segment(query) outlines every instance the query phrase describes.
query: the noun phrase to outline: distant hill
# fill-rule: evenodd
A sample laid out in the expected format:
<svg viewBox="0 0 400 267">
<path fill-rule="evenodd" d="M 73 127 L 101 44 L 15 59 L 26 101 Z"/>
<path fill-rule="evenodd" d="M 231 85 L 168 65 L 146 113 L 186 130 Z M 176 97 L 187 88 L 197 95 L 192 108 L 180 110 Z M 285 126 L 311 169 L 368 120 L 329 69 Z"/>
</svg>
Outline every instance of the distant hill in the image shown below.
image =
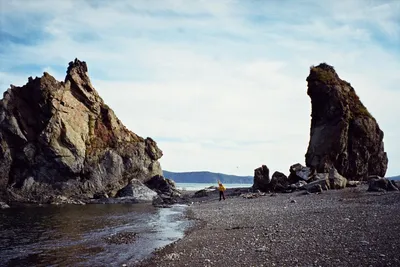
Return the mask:
<svg viewBox="0 0 400 267">
<path fill-rule="evenodd" d="M 219 179 L 222 183 L 233 184 L 231 183 L 244 184 L 253 184 L 253 176 L 242 176 L 230 175 L 218 173 L 214 173 L 206 171 L 190 172 L 171 172 L 163 170 L 164 177 L 169 178 L 173 180 L 178 183 L 216 183 Z"/>
<path fill-rule="evenodd" d="M 390 177 L 388 177 L 389 179 L 394 180 L 400 180 L 400 175 L 396 176 Z"/>
</svg>

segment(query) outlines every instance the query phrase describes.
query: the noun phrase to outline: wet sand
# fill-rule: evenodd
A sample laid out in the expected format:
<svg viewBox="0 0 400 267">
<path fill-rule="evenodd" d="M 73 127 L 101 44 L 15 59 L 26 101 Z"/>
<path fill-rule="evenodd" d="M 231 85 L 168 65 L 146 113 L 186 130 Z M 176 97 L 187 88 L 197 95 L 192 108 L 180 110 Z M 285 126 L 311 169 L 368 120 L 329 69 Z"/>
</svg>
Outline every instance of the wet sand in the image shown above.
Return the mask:
<svg viewBox="0 0 400 267">
<path fill-rule="evenodd" d="M 202 198 L 193 198 L 193 203 L 187 210 L 188 215 L 196 224 L 187 232 L 185 237 L 155 252 L 152 257 L 136 266 L 400 266 L 400 192 L 377 193 L 366 192 L 367 188 L 364 184 L 356 188 L 326 191 L 321 194 L 313 194 L 305 195 L 302 191 L 286 194 L 270 194 L 252 199 L 240 198 L 238 190 L 229 190 L 227 200 L 218 202 L 218 192 Z"/>
</svg>

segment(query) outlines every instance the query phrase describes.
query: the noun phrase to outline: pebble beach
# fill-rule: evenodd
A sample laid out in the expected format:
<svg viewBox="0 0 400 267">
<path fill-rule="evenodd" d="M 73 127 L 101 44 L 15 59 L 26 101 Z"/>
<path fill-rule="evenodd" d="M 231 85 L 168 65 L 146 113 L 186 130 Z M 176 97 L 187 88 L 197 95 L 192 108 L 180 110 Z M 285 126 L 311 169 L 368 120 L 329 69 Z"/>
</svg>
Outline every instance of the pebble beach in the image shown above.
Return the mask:
<svg viewBox="0 0 400 267">
<path fill-rule="evenodd" d="M 367 192 L 367 185 L 362 185 L 355 188 L 325 191 L 319 194 L 306 194 L 302 191 L 285 194 L 268 194 L 249 199 L 241 197 L 237 189 L 227 191 L 227 200 L 219 202 L 217 191 L 203 197 L 195 198 L 187 210 L 187 216 L 194 223 L 183 238 L 153 253 L 152 257 L 134 266 L 305 266 L 400 266 L 400 192 Z"/>
</svg>

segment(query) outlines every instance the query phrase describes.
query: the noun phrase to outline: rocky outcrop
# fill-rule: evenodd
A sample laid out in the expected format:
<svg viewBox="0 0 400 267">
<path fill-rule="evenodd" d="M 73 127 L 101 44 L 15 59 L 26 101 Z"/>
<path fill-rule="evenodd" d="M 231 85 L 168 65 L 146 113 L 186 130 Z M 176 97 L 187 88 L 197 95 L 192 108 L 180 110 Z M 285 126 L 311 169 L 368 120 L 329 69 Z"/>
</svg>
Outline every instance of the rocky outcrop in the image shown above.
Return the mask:
<svg viewBox="0 0 400 267">
<path fill-rule="evenodd" d="M 310 141 L 306 155 L 306 166 L 315 168 L 318 173 L 327 173 L 333 165 L 340 174 L 351 180 L 363 180 L 372 175 L 384 176 L 387 169 L 388 159 L 384 150 L 383 137 L 384 135 L 375 119 L 361 102 L 354 89 L 349 83 L 339 78 L 333 67 L 323 63 L 319 65 L 311 68 L 310 73 L 307 79 L 308 85 L 308 95 L 310 96 L 312 105 Z"/>
<path fill-rule="evenodd" d="M 266 165 L 262 165 L 262 166 L 254 170 L 254 175 L 253 190 L 259 190 L 265 192 L 269 190 L 269 186 L 271 179 L 270 181 L 269 171 L 268 167 Z"/>
<path fill-rule="evenodd" d="M 50 197 L 61 196 L 68 198 L 89 198 L 96 194 L 107 194 L 111 195 L 128 184 L 133 178 L 145 182 L 154 176 L 163 174 L 158 159 L 162 156 L 162 152 L 151 138 L 143 138 L 128 130 L 119 120 L 114 113 L 103 101 L 91 83 L 86 63 L 76 59 L 74 62 L 70 62 L 64 82 L 60 82 L 46 72 L 41 78 L 30 78 L 27 84 L 21 87 L 12 86 L 5 92 L 0 104 L 0 199 L 11 201 L 49 202 Z"/>
</svg>

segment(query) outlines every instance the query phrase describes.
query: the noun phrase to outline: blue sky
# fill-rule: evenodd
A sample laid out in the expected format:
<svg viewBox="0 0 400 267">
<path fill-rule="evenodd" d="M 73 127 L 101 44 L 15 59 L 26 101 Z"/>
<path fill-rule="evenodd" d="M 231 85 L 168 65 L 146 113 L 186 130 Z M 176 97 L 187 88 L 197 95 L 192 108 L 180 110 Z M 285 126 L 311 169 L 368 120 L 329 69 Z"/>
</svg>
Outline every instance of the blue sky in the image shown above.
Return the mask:
<svg viewBox="0 0 400 267">
<path fill-rule="evenodd" d="M 389 157 L 388 175 L 400 174 L 400 127 L 396 121 L 400 110 L 400 1 L 349 0 L 336 2 L 316 0 L 280 1 L 235 1 L 231 0 L 205 1 L 168 0 L 74 1 L 15 1 L 0 1 L 0 87 L 4 92 L 10 84 L 23 85 L 29 76 L 40 76 L 46 71 L 63 81 L 68 63 L 76 57 L 87 62 L 92 83 L 106 102 L 129 129 L 140 135 L 153 137 L 164 152 L 161 162 L 163 169 L 174 171 L 206 170 L 241 175 L 252 175 L 255 168 L 265 163 L 272 170 L 287 172 L 290 165 L 299 162 L 304 164 L 304 156 L 308 145 L 311 107 L 310 100 L 306 93 L 306 79 L 310 66 L 325 62 L 334 66 L 340 77 L 351 83 L 365 105 L 376 118 L 385 133 L 385 147 Z"/>
</svg>

